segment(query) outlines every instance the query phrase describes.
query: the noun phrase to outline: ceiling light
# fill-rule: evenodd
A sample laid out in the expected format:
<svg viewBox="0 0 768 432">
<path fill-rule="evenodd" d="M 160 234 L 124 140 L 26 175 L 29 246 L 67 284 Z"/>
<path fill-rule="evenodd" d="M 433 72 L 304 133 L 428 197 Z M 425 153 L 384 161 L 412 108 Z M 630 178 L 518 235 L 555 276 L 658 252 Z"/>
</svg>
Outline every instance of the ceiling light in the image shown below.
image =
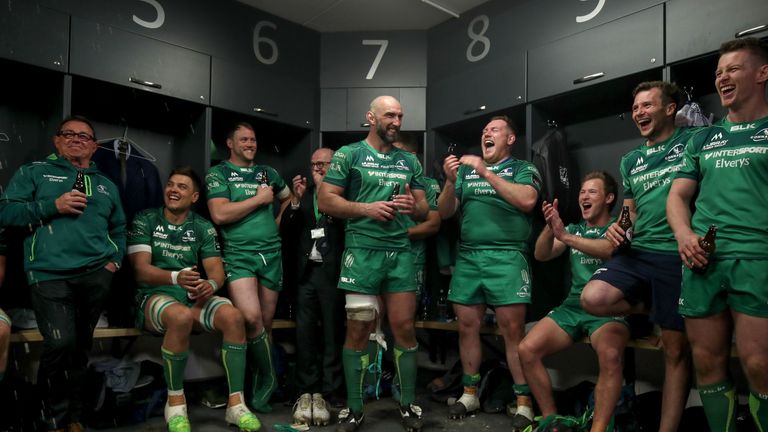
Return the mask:
<svg viewBox="0 0 768 432">
<path fill-rule="evenodd" d="M 422 2 L 427 4 L 435 8 L 456 18 L 460 18 L 460 15 L 452 10 L 431 0 L 421 0 Z"/>
</svg>

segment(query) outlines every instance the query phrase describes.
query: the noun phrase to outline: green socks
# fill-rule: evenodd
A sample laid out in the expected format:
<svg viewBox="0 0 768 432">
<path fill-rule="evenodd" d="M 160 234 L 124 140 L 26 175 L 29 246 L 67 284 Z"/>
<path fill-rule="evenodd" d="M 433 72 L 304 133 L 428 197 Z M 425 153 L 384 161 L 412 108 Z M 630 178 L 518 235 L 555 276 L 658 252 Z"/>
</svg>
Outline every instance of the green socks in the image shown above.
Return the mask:
<svg viewBox="0 0 768 432">
<path fill-rule="evenodd" d="M 370 358 L 368 353 L 354 350 L 344 347 L 342 351 L 342 359 L 347 391 L 348 407 L 352 412 L 357 414 L 361 413 L 363 409 L 362 390 L 364 375 L 367 370 L 370 363 Z"/>
<path fill-rule="evenodd" d="M 258 412 L 265 413 L 269 413 L 272 409 L 269 403 L 270 398 L 277 386 L 277 382 L 274 367 L 272 360 L 271 344 L 265 329 L 260 335 L 247 341 L 247 351 L 254 365 L 253 382 L 254 382 L 251 403 L 252 408 Z"/>
<path fill-rule="evenodd" d="M 513 390 L 516 396 L 526 396 L 530 397 L 531 396 L 531 392 L 529 386 L 526 384 L 513 384 Z"/>
<path fill-rule="evenodd" d="M 188 352 L 174 353 L 162 347 L 161 348 L 161 353 L 163 364 L 164 376 L 169 390 L 174 391 L 178 391 L 183 390 L 183 384 L 184 372 L 188 356 Z"/>
<path fill-rule="evenodd" d="M 698 390 L 700 395 L 707 419 L 711 430 L 722 432 L 734 432 L 736 429 L 735 423 L 736 405 L 736 399 L 735 390 L 731 382 L 727 381 L 719 383 L 699 386 Z M 752 408 L 751 401 L 750 397 L 750 408 Z"/>
<path fill-rule="evenodd" d="M 223 340 L 221 354 L 222 361 L 226 374 L 230 394 L 243 391 L 244 386 L 246 359 L 246 344 L 234 344 Z"/>
<path fill-rule="evenodd" d="M 759 432 L 768 432 L 768 394 L 765 394 L 750 392 L 749 401 L 749 406 L 750 412 L 754 420 Z"/>
<path fill-rule="evenodd" d="M 462 385 L 466 387 L 476 387 L 480 381 L 481 377 L 479 373 L 477 373 L 472 375 L 464 374 L 462 376 Z"/>
<path fill-rule="evenodd" d="M 415 401 L 415 388 L 417 373 L 417 364 L 416 357 L 418 345 L 411 348 L 404 348 L 396 345 L 394 348 L 394 360 L 401 394 L 400 401 L 400 406 L 407 406 Z"/>
</svg>

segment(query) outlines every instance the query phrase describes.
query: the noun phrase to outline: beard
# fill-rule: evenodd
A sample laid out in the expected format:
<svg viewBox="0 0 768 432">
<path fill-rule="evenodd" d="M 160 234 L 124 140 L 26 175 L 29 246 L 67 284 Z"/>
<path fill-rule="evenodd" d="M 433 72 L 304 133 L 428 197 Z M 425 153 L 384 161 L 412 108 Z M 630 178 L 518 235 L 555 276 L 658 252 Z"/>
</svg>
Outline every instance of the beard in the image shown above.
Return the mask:
<svg viewBox="0 0 768 432">
<path fill-rule="evenodd" d="M 382 141 L 388 144 L 391 144 L 397 141 L 398 133 L 390 135 L 387 133 L 388 129 L 381 126 L 380 123 L 376 125 L 376 134 L 380 137 Z M 398 132 L 400 131 L 395 131 Z"/>
</svg>

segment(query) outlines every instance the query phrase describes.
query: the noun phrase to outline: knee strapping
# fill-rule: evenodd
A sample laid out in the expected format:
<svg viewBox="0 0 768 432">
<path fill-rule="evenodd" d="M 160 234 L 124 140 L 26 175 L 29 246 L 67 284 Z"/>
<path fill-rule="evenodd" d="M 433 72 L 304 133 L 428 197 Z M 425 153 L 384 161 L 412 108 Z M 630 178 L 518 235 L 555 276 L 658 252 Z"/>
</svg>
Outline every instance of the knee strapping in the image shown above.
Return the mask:
<svg viewBox="0 0 768 432">
<path fill-rule="evenodd" d="M 374 321 L 379 313 L 379 306 L 377 296 L 358 294 L 347 294 L 345 308 L 347 317 L 349 320 L 370 322 Z"/>
</svg>

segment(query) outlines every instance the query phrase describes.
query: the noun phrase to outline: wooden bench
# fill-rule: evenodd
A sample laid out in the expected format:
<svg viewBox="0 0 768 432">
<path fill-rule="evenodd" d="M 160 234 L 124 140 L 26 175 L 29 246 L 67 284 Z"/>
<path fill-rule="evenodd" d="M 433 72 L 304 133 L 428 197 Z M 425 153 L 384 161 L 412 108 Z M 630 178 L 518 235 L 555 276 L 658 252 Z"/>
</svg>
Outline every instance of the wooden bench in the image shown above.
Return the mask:
<svg viewBox="0 0 768 432">
<path fill-rule="evenodd" d="M 119 328 L 107 327 L 105 328 L 96 328 L 94 332 L 94 339 L 99 339 L 125 337 L 138 337 L 145 333 L 140 330 L 135 328 Z M 43 339 L 38 329 L 30 329 L 28 330 L 22 330 L 11 334 L 10 339 L 10 343 L 29 342 L 41 342 Z M 282 320 L 278 319 L 273 321 L 273 329 L 288 329 L 297 327 L 295 322 L 290 320 Z"/>
<path fill-rule="evenodd" d="M 415 328 L 442 330 L 449 331 L 458 331 L 458 322 L 454 320 L 449 322 L 431 321 L 415 321 Z M 650 338 L 630 339 L 626 347 L 651 350 L 661 350 L 660 345 L 656 343 Z M 496 326 L 490 326 L 486 325 L 481 327 L 481 334 L 501 335 L 499 328 Z M 734 344 L 731 349 L 731 357 L 738 357 L 735 346 Z M 589 344 L 590 342 L 588 337 L 585 337 L 578 342 Z"/>
</svg>

